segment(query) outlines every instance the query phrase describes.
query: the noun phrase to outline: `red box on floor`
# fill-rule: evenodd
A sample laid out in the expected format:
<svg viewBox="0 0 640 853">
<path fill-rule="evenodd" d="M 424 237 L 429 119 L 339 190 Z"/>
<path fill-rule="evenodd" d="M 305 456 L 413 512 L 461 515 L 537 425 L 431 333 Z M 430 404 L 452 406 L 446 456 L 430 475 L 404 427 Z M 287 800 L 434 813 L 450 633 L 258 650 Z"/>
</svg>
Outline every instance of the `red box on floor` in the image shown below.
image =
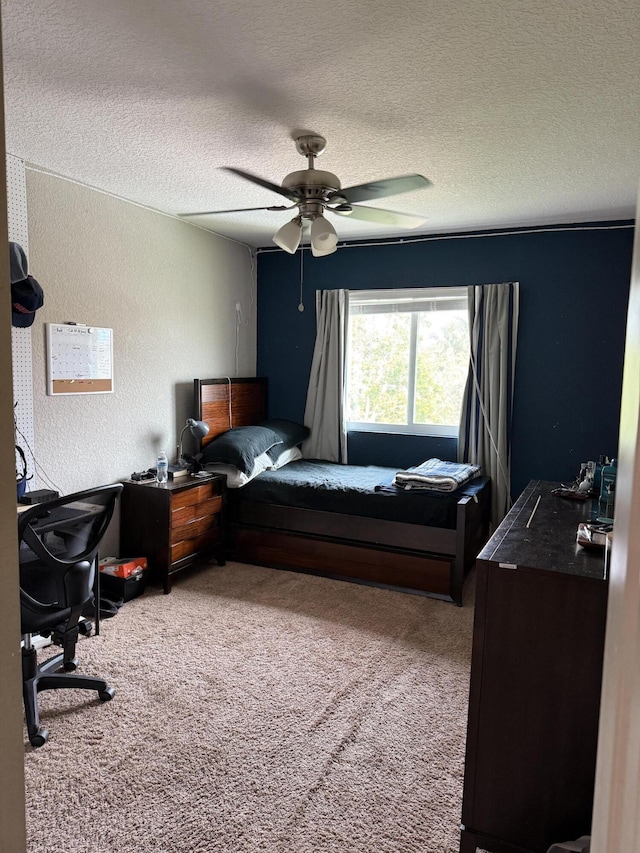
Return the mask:
<svg viewBox="0 0 640 853">
<path fill-rule="evenodd" d="M 147 567 L 147 557 L 141 557 L 139 558 L 124 558 L 116 560 L 109 558 L 100 561 L 99 567 L 101 574 L 126 579 L 135 574 L 141 574 Z"/>
</svg>

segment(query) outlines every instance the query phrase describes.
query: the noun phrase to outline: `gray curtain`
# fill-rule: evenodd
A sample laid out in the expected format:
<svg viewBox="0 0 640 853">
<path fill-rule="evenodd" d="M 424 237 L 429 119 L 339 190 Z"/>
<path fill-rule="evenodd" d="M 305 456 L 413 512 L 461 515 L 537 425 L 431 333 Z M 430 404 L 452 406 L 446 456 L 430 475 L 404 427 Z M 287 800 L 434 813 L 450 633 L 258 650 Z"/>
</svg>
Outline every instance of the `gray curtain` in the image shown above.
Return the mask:
<svg viewBox="0 0 640 853">
<path fill-rule="evenodd" d="M 310 435 L 301 448 L 305 457 L 347 463 L 347 437 L 344 410 L 345 355 L 348 315 L 348 290 L 316 291 L 316 313 L 317 329 L 305 409 L 304 424 L 310 428 Z"/>
<path fill-rule="evenodd" d="M 492 524 L 495 529 L 511 506 L 510 486 L 511 430 L 519 303 L 519 284 L 516 282 L 469 287 L 469 321 L 471 341 L 470 369 L 463 400 L 458 447 L 458 461 L 482 465 L 483 473 L 491 478 L 492 510 Z"/>
</svg>

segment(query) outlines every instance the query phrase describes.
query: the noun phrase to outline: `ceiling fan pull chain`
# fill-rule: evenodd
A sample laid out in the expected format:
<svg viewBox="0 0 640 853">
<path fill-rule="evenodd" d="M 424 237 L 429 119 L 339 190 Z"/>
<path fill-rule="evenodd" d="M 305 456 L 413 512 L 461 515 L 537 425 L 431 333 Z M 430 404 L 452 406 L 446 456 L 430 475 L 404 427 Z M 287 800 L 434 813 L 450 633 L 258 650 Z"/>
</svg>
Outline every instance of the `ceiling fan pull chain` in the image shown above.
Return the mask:
<svg viewBox="0 0 640 853">
<path fill-rule="evenodd" d="M 300 248 L 301 255 L 300 272 L 300 301 L 298 306 L 298 310 L 300 313 L 304 312 L 303 293 L 303 264 L 304 248 L 302 245 Z"/>
</svg>

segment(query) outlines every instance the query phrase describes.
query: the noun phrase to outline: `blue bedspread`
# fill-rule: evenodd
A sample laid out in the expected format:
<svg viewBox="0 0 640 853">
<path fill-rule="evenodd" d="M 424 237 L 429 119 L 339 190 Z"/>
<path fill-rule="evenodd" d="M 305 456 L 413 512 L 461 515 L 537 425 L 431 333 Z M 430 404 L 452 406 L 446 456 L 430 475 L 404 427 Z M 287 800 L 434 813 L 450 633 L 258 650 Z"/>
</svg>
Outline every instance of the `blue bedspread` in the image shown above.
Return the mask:
<svg viewBox="0 0 640 853">
<path fill-rule="evenodd" d="M 227 499 L 231 502 L 247 500 L 375 518 L 454 529 L 456 524 L 456 504 L 462 495 L 477 492 L 486 484 L 488 478 L 478 478 L 481 482 L 465 488 L 475 488 L 475 492 L 458 491 L 450 493 L 440 493 L 399 489 L 391 485 L 398 469 L 375 466 L 360 466 L 344 465 L 318 460 L 303 459 L 291 463 L 276 471 L 265 471 L 242 488 L 229 490 Z"/>
</svg>

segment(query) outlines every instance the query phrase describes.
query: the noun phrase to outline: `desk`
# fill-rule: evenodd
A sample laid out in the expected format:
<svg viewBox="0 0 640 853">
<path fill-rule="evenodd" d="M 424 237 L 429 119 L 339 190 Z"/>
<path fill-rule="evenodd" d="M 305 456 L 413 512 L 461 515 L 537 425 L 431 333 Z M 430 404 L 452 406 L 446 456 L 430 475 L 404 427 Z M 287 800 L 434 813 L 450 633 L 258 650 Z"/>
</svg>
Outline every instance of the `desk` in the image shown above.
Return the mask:
<svg viewBox="0 0 640 853">
<path fill-rule="evenodd" d="M 532 480 L 477 558 L 477 579 L 460 853 L 474 853 L 477 847 L 498 853 L 544 853 L 552 843 L 574 839 L 590 833 L 607 603 L 604 553 L 588 551 L 576 545 L 577 524 L 589 520 L 592 502 L 571 501 L 550 494 L 557 483 Z"/>
</svg>

